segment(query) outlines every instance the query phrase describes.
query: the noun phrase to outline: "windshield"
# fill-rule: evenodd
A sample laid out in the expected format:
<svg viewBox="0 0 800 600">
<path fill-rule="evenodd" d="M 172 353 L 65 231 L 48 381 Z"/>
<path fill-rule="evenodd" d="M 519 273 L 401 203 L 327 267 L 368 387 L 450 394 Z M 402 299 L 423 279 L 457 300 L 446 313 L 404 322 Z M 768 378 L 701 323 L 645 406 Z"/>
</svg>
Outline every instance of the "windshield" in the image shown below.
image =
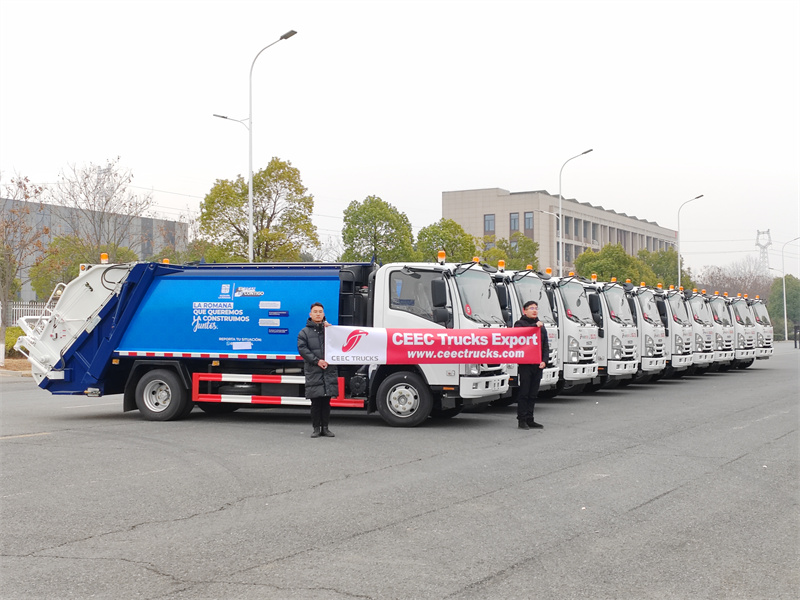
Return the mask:
<svg viewBox="0 0 800 600">
<path fill-rule="evenodd" d="M 668 301 L 672 311 L 675 320 L 682 324 L 689 324 L 689 319 L 685 301 L 679 294 L 675 293 L 668 296 Z"/>
<path fill-rule="evenodd" d="M 771 325 L 771 323 L 767 312 L 766 305 L 760 302 L 755 302 L 751 307 L 755 316 L 756 320 L 762 325 Z"/>
<path fill-rule="evenodd" d="M 564 302 L 566 313 L 566 317 L 573 321 L 580 322 L 587 324 L 593 324 L 593 321 L 586 291 L 582 284 L 577 281 L 571 281 L 559 287 Z"/>
<path fill-rule="evenodd" d="M 656 301 L 653 292 L 650 290 L 644 290 L 636 295 L 644 318 L 648 322 L 654 324 L 661 324 Z"/>
<path fill-rule="evenodd" d="M 634 325 L 633 317 L 627 297 L 622 287 L 615 285 L 604 290 L 604 294 L 608 304 L 611 319 L 619 323 L 630 325 Z"/>
<path fill-rule="evenodd" d="M 731 306 L 734 313 L 734 317 L 738 323 L 745 325 L 753 325 L 753 319 L 751 315 L 751 312 L 745 301 L 740 300 L 732 303 Z"/>
<path fill-rule="evenodd" d="M 515 287 L 520 306 L 531 300 L 536 301 L 538 305 L 538 316 L 544 323 L 554 325 L 555 321 L 549 299 L 546 293 L 544 283 L 536 277 L 532 276 L 527 276 L 515 282 Z"/>
<path fill-rule="evenodd" d="M 713 298 L 709 301 L 715 322 L 719 323 L 725 326 L 729 326 L 732 325 L 726 303 L 724 299 L 720 297 L 717 298 Z"/>
<path fill-rule="evenodd" d="M 461 298 L 463 314 L 469 319 L 485 325 L 496 324 L 505 325 L 497 294 L 491 276 L 481 269 L 470 269 L 454 276 Z"/>
<path fill-rule="evenodd" d="M 694 320 L 699 323 L 708 324 L 713 324 L 713 317 L 706 301 L 704 297 L 700 296 L 693 296 L 689 302 Z"/>
</svg>

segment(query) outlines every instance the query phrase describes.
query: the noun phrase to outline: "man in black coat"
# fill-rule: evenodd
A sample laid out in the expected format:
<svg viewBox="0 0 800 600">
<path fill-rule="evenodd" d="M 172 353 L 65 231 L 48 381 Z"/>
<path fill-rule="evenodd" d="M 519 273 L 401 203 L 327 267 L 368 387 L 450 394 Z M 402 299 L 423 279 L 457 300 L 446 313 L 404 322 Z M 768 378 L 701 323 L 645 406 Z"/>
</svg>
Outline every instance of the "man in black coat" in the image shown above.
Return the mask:
<svg viewBox="0 0 800 600">
<path fill-rule="evenodd" d="M 544 428 L 541 424 L 535 422 L 533 414 L 535 405 L 544 368 L 549 360 L 549 343 L 547 333 L 543 323 L 538 318 L 538 303 L 532 300 L 525 303 L 523 307 L 523 316 L 515 323 L 513 327 L 540 327 L 541 362 L 537 364 L 518 364 L 518 377 L 519 383 L 517 404 L 518 416 L 518 428 L 526 430 Z"/>
<path fill-rule="evenodd" d="M 324 360 L 325 344 L 325 327 L 329 324 L 325 322 L 324 306 L 316 301 L 311 307 L 309 318 L 305 328 L 300 331 L 297 342 L 299 354 L 304 358 L 305 395 L 311 402 L 311 412 L 313 431 L 311 438 L 324 437 L 335 437 L 328 427 L 330 414 L 330 400 L 332 396 L 338 396 L 338 375 L 337 368 Z"/>
</svg>

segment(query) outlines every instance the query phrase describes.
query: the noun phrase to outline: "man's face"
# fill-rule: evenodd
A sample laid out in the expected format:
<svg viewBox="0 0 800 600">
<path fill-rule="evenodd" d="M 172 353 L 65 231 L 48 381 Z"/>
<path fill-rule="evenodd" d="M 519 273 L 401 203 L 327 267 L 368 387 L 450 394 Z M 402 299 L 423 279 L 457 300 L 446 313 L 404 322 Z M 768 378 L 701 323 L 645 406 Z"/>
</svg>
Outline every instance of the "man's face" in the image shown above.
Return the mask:
<svg viewBox="0 0 800 600">
<path fill-rule="evenodd" d="M 538 319 L 538 306 L 535 304 L 533 304 L 524 309 L 525 316 L 531 319 Z"/>
<path fill-rule="evenodd" d="M 323 308 L 319 306 L 314 306 L 310 312 L 310 318 L 316 323 L 322 323 L 325 317 Z"/>
</svg>

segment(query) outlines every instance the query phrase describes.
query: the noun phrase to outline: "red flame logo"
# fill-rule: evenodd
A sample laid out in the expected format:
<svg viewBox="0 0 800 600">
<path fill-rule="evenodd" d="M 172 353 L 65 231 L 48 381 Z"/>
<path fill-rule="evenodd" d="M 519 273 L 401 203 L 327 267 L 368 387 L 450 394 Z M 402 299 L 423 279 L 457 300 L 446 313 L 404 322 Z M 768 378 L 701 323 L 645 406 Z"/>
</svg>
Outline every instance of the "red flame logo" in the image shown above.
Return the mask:
<svg viewBox="0 0 800 600">
<path fill-rule="evenodd" d="M 359 341 L 369 333 L 362 330 L 355 330 L 350 333 L 347 338 L 345 343 L 342 348 L 342 352 L 348 352 L 355 348 Z"/>
</svg>

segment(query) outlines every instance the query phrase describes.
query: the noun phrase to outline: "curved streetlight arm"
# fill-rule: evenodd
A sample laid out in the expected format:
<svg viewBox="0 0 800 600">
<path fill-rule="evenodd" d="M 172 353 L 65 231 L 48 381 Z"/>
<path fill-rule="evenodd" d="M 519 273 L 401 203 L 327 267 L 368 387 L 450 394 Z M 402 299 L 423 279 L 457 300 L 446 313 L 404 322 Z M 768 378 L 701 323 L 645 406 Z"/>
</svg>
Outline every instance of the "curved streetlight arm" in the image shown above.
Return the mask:
<svg viewBox="0 0 800 600">
<path fill-rule="evenodd" d="M 564 250 L 563 236 L 564 232 L 562 217 L 562 204 L 563 200 L 562 193 L 562 172 L 567 163 L 577 158 L 593 151 L 593 149 L 590 149 L 570 158 L 563 163 L 559 172 L 559 212 L 558 216 L 559 236 L 559 255 L 557 258 L 559 269 L 559 277 L 563 276 Z"/>
<path fill-rule="evenodd" d="M 785 267 L 785 257 L 784 252 L 786 245 L 795 241 L 800 240 L 800 236 L 799 236 L 783 244 L 781 252 L 782 258 L 782 268 L 783 290 L 783 297 L 784 319 L 784 341 L 788 341 L 788 321 L 787 317 L 786 294 L 786 282 L 785 278 L 786 274 Z"/>
<path fill-rule="evenodd" d="M 677 289 L 680 289 L 681 285 L 681 274 L 682 276 L 681 267 L 680 244 L 680 213 L 682 208 L 687 204 L 704 196 L 705 195 L 701 194 L 691 199 L 686 201 L 681 204 L 678 210 L 677 240 L 677 261 L 678 265 L 677 269 Z"/>
<path fill-rule="evenodd" d="M 252 79 L 253 71 L 257 58 L 267 49 L 281 41 L 293 36 L 298 32 L 291 30 L 284 34 L 278 39 L 261 49 L 256 55 L 251 65 L 249 77 L 249 115 L 248 120 L 249 142 L 248 194 L 248 248 L 249 262 L 252 263 L 254 258 L 253 239 L 253 169 L 252 165 L 253 161 L 253 122 Z"/>
<path fill-rule="evenodd" d="M 218 118 L 219 118 L 236 122 L 241 123 L 243 126 L 249 130 L 249 126 L 247 123 L 248 119 L 235 119 L 227 116 L 216 114 L 211 115 Z"/>
</svg>

